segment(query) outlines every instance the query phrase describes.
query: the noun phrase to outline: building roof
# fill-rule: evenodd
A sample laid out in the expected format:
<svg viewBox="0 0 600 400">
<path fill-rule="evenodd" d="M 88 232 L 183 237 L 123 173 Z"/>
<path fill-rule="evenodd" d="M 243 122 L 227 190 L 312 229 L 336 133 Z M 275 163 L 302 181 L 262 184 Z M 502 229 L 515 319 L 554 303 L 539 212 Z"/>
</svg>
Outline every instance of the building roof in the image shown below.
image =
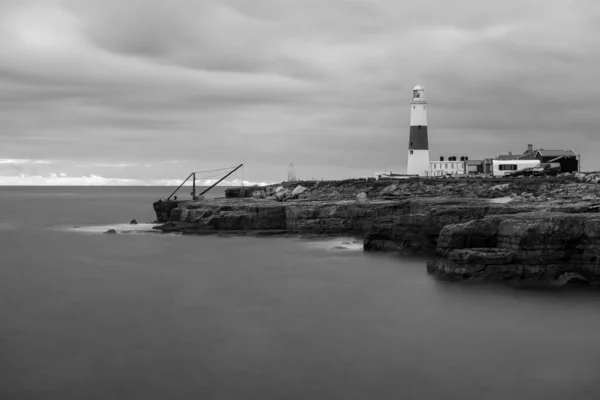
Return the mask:
<svg viewBox="0 0 600 400">
<path fill-rule="evenodd" d="M 538 154 L 544 157 L 577 157 L 577 154 L 572 150 L 550 150 L 538 149 L 524 154 L 519 157 L 523 159 L 537 156 Z"/>
<path fill-rule="evenodd" d="M 539 150 L 538 150 L 542 156 L 547 157 L 551 156 L 555 157 L 562 156 L 577 156 L 577 154 L 572 150 L 545 150 L 541 149 Z"/>
<path fill-rule="evenodd" d="M 515 160 L 522 156 L 516 155 L 499 155 L 495 158 L 498 160 Z"/>
</svg>

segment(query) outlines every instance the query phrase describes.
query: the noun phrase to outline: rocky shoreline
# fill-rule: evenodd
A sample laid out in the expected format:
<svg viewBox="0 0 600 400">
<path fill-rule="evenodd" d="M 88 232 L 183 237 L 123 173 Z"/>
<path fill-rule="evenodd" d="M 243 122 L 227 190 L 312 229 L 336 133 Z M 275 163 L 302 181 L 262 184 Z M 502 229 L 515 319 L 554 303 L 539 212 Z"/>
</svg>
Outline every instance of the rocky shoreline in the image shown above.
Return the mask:
<svg viewBox="0 0 600 400">
<path fill-rule="evenodd" d="M 600 282 L 600 190 L 600 176 L 592 173 L 554 178 L 504 180 L 500 179 L 415 180 L 396 182 L 368 181 L 296 182 L 254 189 L 252 198 L 229 198 L 183 203 L 171 211 L 170 221 L 156 228 L 164 232 L 179 232 L 185 234 L 250 234 L 254 235 L 285 234 L 352 235 L 362 236 L 364 251 L 390 251 L 417 252 L 431 255 L 433 259 L 427 263 L 427 271 L 444 279 L 534 282 L 563 282 L 571 281 Z"/>
</svg>

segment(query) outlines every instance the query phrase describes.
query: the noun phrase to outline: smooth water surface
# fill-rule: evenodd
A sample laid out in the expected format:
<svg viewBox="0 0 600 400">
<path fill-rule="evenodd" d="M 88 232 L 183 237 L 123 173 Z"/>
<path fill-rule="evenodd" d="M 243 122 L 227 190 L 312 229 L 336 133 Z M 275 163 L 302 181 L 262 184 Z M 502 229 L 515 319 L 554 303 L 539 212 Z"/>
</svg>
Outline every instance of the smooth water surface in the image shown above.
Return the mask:
<svg viewBox="0 0 600 400">
<path fill-rule="evenodd" d="M 597 399 L 600 392 L 600 294 L 596 291 L 553 291 L 439 282 L 426 274 L 424 259 L 362 252 L 356 243 L 335 248 L 351 238 L 312 240 L 297 238 L 193 237 L 152 233 L 101 234 L 104 228 L 126 224 L 135 217 L 140 223 L 154 220 L 151 202 L 170 193 L 166 188 L 46 188 L 0 188 L 0 295 L 0 399 L 476 399 Z"/>
</svg>

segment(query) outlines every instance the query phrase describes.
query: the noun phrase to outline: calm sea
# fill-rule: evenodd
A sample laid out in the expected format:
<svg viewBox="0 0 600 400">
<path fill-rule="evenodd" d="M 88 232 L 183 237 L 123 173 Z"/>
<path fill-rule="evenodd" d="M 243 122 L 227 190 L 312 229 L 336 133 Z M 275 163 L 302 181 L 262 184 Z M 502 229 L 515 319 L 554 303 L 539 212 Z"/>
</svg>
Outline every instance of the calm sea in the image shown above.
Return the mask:
<svg viewBox="0 0 600 400">
<path fill-rule="evenodd" d="M 145 233 L 149 226 L 140 224 L 138 232 L 104 235 L 100 232 L 113 227 L 122 232 L 132 218 L 144 223 L 154 220 L 152 202 L 171 193 L 167 187 L 118 188 L 0 187 L 0 399 L 146 399 L 596 399 L 600 397 L 600 293 L 596 291 L 525 290 L 493 285 L 471 285 L 438 281 L 426 274 L 424 259 L 383 254 L 365 254 L 351 238 L 304 239 L 298 238 L 197 237 Z M 223 188 L 212 194 L 222 196 Z"/>
</svg>

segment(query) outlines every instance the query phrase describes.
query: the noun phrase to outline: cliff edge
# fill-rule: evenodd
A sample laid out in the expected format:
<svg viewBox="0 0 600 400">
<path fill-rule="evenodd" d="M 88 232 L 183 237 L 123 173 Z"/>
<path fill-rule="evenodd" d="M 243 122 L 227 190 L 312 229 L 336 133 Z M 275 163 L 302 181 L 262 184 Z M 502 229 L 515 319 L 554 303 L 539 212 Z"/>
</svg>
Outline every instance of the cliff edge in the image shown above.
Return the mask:
<svg viewBox="0 0 600 400">
<path fill-rule="evenodd" d="M 170 221 L 158 228 L 165 232 L 180 232 L 184 234 L 207 234 L 221 232 L 252 234 L 310 233 L 355 235 L 362 237 L 364 251 L 409 251 L 435 255 L 435 259 L 427 263 L 427 271 L 446 279 L 553 281 L 577 279 L 593 282 L 600 281 L 598 258 L 600 250 L 600 210 L 599 186 L 593 181 L 571 177 L 566 179 L 453 181 L 439 182 L 422 180 L 402 182 L 305 182 L 254 189 L 252 198 L 226 198 L 209 201 L 183 202 L 170 211 Z"/>
</svg>

